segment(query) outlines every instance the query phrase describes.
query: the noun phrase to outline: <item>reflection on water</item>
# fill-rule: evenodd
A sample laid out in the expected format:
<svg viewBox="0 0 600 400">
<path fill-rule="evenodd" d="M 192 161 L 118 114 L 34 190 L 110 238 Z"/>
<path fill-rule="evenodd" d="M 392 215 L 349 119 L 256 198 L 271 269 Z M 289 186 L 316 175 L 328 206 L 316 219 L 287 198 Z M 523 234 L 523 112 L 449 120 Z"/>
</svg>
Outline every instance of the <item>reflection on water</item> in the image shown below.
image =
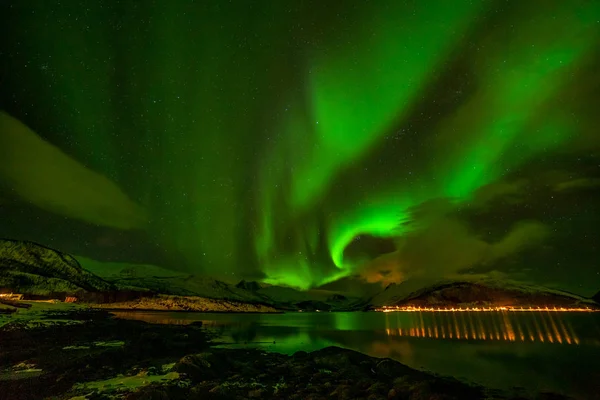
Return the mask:
<svg viewBox="0 0 600 400">
<path fill-rule="evenodd" d="M 333 345 L 353 349 L 377 357 L 390 357 L 412 367 L 453 376 L 497 388 L 522 387 L 531 392 L 544 390 L 564 393 L 579 399 L 600 399 L 600 313 L 566 313 L 537 312 L 517 313 L 497 311 L 493 312 L 453 312 L 333 313 L 238 314 L 118 312 L 117 317 L 141 320 L 152 323 L 187 324 L 200 320 L 205 327 L 219 336 L 222 347 L 254 347 L 290 354 L 299 350 L 310 351 Z"/>
<path fill-rule="evenodd" d="M 117 317 L 144 321 L 150 323 L 184 325 L 201 320 L 205 328 L 228 333 L 235 343 L 253 341 L 257 335 L 264 333 L 264 326 L 272 326 L 296 328 L 308 328 L 312 331 L 317 330 L 363 330 L 384 331 L 386 335 L 445 340 L 486 340 L 532 342 L 578 345 L 582 336 L 588 345 L 600 345 L 600 330 L 598 326 L 598 314 L 591 316 L 568 315 L 542 311 L 538 312 L 520 313 L 504 311 L 483 312 L 450 312 L 446 313 L 426 312 L 394 313 L 317 313 L 263 314 L 223 314 L 144 312 L 113 312 Z M 574 328 L 573 321 L 589 321 L 593 325 Z"/>
<path fill-rule="evenodd" d="M 402 326 L 407 317 L 398 313 L 390 314 L 386 313 L 386 334 L 394 336 L 422 337 L 440 339 L 475 340 L 489 340 L 545 342 L 563 344 L 579 344 L 580 340 L 569 319 L 561 318 L 561 315 L 551 312 L 516 313 L 508 311 L 494 311 L 485 313 L 477 312 L 449 312 L 445 313 L 429 312 L 408 313 L 409 321 Z M 390 321 L 396 316 L 398 328 L 389 328 Z"/>
</svg>

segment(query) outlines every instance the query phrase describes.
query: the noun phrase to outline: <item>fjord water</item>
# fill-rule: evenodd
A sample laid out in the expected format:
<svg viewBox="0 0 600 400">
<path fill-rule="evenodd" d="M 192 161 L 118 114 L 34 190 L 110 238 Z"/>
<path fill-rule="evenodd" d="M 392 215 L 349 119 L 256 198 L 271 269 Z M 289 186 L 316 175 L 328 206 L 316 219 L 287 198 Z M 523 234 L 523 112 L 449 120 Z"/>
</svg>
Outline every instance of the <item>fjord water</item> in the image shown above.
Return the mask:
<svg viewBox="0 0 600 400">
<path fill-rule="evenodd" d="M 580 399 L 590 399 L 594 392 L 600 399 L 600 313 L 574 312 L 394 312 L 302 313 L 266 314 L 225 314 L 150 312 L 116 312 L 119 318 L 137 319 L 153 323 L 186 324 L 201 320 L 204 327 L 218 334 L 222 346 L 233 348 L 254 347 L 289 354 L 302 350 L 311 351 L 330 346 L 339 346 L 359 351 L 372 356 L 392 358 L 412 367 L 499 389 L 519 387 L 528 392 L 551 391 L 565 394 Z"/>
</svg>

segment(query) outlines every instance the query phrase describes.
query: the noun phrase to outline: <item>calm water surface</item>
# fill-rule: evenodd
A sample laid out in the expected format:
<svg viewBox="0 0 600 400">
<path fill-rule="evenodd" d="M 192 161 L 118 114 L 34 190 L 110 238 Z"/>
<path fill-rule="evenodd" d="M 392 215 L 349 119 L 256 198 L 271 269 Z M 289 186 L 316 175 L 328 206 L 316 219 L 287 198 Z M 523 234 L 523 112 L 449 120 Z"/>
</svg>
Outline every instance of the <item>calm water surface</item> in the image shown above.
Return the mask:
<svg viewBox="0 0 600 400">
<path fill-rule="evenodd" d="M 427 312 L 403 312 L 381 313 L 374 312 L 324 313 L 245 314 L 171 313 L 165 312 L 117 312 L 119 318 L 136 319 L 154 323 L 181 324 L 202 321 L 205 327 L 219 334 L 222 346 L 232 348 L 255 347 L 292 355 L 297 350 L 311 351 L 333 345 L 352 349 L 377 357 L 390 357 L 412 367 L 500 389 L 520 387 L 527 391 L 552 391 L 567 394 L 580 399 L 600 399 L 600 313 L 536 312 L 449 312 L 445 313 Z"/>
</svg>

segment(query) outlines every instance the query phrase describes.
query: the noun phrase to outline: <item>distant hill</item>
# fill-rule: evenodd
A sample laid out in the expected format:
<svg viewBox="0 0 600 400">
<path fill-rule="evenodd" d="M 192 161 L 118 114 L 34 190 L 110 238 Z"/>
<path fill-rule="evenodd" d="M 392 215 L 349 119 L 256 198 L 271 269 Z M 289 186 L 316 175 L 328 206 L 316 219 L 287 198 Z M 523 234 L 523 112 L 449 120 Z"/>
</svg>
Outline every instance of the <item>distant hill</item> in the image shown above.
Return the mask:
<svg viewBox="0 0 600 400">
<path fill-rule="evenodd" d="M 289 287 L 274 285 L 263 285 L 256 293 L 271 301 L 277 308 L 286 310 L 321 311 L 352 311 L 364 308 L 364 299 L 357 297 L 347 297 L 339 293 L 334 291 L 314 289 L 312 290 L 302 291 Z"/>
<path fill-rule="evenodd" d="M 144 264 L 134 264 L 96 261 L 85 257 L 75 256 L 84 268 L 97 275 L 119 288 L 144 288 L 161 294 L 185 296 L 200 296 L 213 299 L 219 299 L 249 302 L 265 302 L 264 298 L 243 287 L 239 287 L 208 277 L 174 271 L 156 265 Z"/>
<path fill-rule="evenodd" d="M 544 287 L 509 281 L 491 280 L 463 281 L 453 281 L 439 283 L 422 288 L 398 298 L 391 296 L 376 296 L 371 302 L 371 307 L 392 306 L 450 307 L 501 306 L 524 307 L 586 307 L 595 308 L 600 307 L 594 300 L 582 297 L 571 293 Z M 382 302 L 386 297 L 389 302 Z"/>
<path fill-rule="evenodd" d="M 430 287 L 439 281 L 435 280 L 411 279 L 400 283 L 392 283 L 386 286 L 384 289 L 377 293 L 368 300 L 369 304 L 374 307 L 379 307 L 396 304 L 404 299 L 409 295 L 414 292 L 425 287 Z"/>
<path fill-rule="evenodd" d="M 354 310 L 364 305 L 360 298 L 347 298 L 336 292 L 321 290 L 301 291 L 290 287 L 278 286 L 243 280 L 234 285 L 208 277 L 174 271 L 154 265 L 102 262 L 83 257 L 76 256 L 83 267 L 121 289 L 148 289 L 161 294 L 184 296 L 199 296 L 207 298 L 269 305 L 281 310 L 301 310 L 308 311 L 319 310 L 323 311 Z"/>
</svg>

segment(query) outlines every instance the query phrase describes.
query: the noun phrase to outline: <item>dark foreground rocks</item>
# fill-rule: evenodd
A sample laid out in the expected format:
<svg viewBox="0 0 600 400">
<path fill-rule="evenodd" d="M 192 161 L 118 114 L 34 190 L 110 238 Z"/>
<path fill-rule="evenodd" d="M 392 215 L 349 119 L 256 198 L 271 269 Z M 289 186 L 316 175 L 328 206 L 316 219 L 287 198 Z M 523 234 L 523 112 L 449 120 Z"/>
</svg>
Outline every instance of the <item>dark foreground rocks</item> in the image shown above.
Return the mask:
<svg viewBox="0 0 600 400">
<path fill-rule="evenodd" d="M 186 398 L 195 399 L 288 399 L 292 400 L 317 399 L 471 399 L 487 398 L 482 389 L 468 386 L 454 380 L 438 378 L 425 373 L 416 371 L 392 360 L 372 358 L 357 352 L 336 347 L 329 347 L 312 353 L 299 352 L 291 356 L 252 350 L 213 349 L 199 354 L 186 356 L 175 365 L 174 369 L 191 382 Z M 178 390 L 161 389 L 169 398 L 178 398 Z"/>
<path fill-rule="evenodd" d="M 367 400 L 388 399 L 432 400 L 469 399 L 527 399 L 522 396 L 512 396 L 415 370 L 390 359 L 373 358 L 357 352 L 336 347 L 330 347 L 310 353 L 298 352 L 291 356 L 252 349 L 226 349 L 210 347 L 210 338 L 199 323 L 188 325 L 154 325 L 139 321 L 117 320 L 103 312 L 81 310 L 70 312 L 69 317 L 76 325 L 52 325 L 34 328 L 12 324 L 0 328 L 0 398 L 14 400 L 44 399 L 67 400 L 102 400 L 115 399 L 138 400 L 227 399 L 343 400 L 358 399 Z M 540 395 L 536 399 L 565 399 L 559 396 Z M 60 316 L 50 315 L 54 320 Z"/>
<path fill-rule="evenodd" d="M 207 335 L 201 328 L 201 323 L 184 326 L 174 325 L 152 325 L 143 322 L 113 319 L 106 311 L 82 311 L 69 312 L 70 325 L 65 323 L 65 316 L 58 313 L 49 314 L 47 318 L 61 323 L 30 328 L 31 325 L 15 323 L 0 327 L 0 399 L 21 400 L 29 399 L 60 398 L 78 383 L 110 379 L 121 374 L 131 374 L 135 371 L 158 369 L 167 363 L 176 361 L 188 353 L 200 351 L 208 347 Z"/>
<path fill-rule="evenodd" d="M 390 359 L 375 358 L 353 351 L 336 347 L 329 347 L 312 353 L 298 352 L 291 356 L 254 350 L 215 349 L 183 357 L 173 368 L 186 383 L 182 384 L 175 382 L 151 385 L 127 397 L 127 399 L 241 399 L 325 400 L 329 399 L 350 400 L 408 399 L 412 400 L 493 399 L 525 399 L 500 393 L 494 393 L 481 387 L 467 385 L 451 378 L 445 378 L 418 371 Z M 540 394 L 537 399 L 565 399 L 560 396 Z"/>
</svg>

